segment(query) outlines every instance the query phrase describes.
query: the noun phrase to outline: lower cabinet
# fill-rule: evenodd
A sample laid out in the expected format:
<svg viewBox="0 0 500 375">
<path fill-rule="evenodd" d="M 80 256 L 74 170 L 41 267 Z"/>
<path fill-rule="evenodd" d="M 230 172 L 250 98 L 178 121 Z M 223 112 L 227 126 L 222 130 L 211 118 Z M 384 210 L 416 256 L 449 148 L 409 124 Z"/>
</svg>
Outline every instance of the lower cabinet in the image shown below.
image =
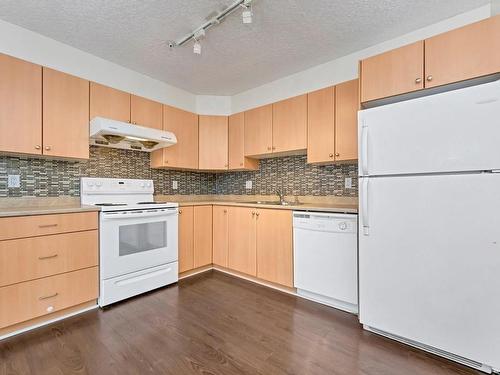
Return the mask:
<svg viewBox="0 0 500 375">
<path fill-rule="evenodd" d="M 229 238 L 228 228 L 229 222 L 229 207 L 223 206 L 213 206 L 213 264 L 218 265 L 224 267 L 228 267 L 228 260 Z"/>
<path fill-rule="evenodd" d="M 293 258 L 292 235 L 292 211 L 288 210 L 272 209 L 257 210 L 256 216 L 257 228 L 256 238 L 257 254 L 257 277 L 264 280 L 290 287 L 293 287 Z"/>
<path fill-rule="evenodd" d="M 230 207 L 228 210 L 229 214 L 228 237 L 228 268 L 240 272 L 253 276 L 257 276 L 256 253 L 256 209 L 244 207 Z"/>
<path fill-rule="evenodd" d="M 179 273 L 185 272 L 193 269 L 207 265 L 212 264 L 212 206 L 208 205 L 206 206 L 188 206 L 179 208 Z"/>
</svg>

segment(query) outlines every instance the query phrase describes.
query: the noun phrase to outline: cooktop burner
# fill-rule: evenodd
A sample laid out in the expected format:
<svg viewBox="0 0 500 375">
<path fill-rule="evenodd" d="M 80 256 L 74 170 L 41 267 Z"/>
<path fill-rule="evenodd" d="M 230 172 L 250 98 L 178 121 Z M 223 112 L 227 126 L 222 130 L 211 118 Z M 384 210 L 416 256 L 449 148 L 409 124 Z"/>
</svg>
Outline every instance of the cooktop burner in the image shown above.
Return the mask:
<svg viewBox="0 0 500 375">
<path fill-rule="evenodd" d="M 97 203 L 94 205 L 99 206 L 126 206 L 126 204 L 120 203 Z"/>
</svg>

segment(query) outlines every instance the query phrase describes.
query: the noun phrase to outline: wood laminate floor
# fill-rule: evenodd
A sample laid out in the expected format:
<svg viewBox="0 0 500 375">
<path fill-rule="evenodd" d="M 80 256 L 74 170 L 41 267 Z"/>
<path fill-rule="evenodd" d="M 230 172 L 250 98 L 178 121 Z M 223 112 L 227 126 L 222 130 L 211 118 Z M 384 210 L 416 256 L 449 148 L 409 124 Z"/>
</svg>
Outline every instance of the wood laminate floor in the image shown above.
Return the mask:
<svg viewBox="0 0 500 375">
<path fill-rule="evenodd" d="M 161 289 L 117 304 L 103 311 L 97 310 L 0 342 L 0 375 L 26 374 L 181 374 L 299 374 L 440 375 L 475 374 L 480 373 L 362 330 L 355 316 L 214 271 L 210 271 L 182 281 L 177 285 Z"/>
</svg>

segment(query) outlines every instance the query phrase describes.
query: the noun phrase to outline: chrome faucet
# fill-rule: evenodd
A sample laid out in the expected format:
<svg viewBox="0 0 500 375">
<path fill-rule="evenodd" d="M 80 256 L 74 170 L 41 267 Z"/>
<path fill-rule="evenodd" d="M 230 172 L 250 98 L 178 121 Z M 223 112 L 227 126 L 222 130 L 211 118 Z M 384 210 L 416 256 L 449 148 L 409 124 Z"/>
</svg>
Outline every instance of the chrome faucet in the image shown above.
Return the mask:
<svg viewBox="0 0 500 375">
<path fill-rule="evenodd" d="M 284 204 L 285 202 L 285 195 L 283 191 L 279 189 L 278 189 L 276 193 L 277 194 L 279 198 L 280 204 Z"/>
</svg>

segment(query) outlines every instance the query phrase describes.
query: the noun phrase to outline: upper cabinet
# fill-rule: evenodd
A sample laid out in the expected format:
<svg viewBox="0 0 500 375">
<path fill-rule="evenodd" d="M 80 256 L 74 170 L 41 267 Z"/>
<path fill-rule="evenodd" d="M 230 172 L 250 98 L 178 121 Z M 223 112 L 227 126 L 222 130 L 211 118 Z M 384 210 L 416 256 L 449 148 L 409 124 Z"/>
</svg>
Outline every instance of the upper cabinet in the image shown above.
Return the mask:
<svg viewBox="0 0 500 375">
<path fill-rule="evenodd" d="M 272 153 L 272 140 L 273 135 L 272 124 L 273 119 L 272 110 L 272 104 L 271 104 L 249 110 L 244 112 L 244 147 L 246 156 L 257 156 Z"/>
<path fill-rule="evenodd" d="M 360 65 L 361 89 L 361 101 L 364 102 L 418 90 L 424 88 L 424 42 L 421 41 L 402 47 L 362 60 Z"/>
<path fill-rule="evenodd" d="M 97 116 L 124 122 L 130 122 L 130 114 L 131 94 L 93 82 L 90 82 L 90 120 Z"/>
<path fill-rule="evenodd" d="M 334 155 L 335 161 L 345 161 L 356 160 L 358 157 L 358 125 L 357 116 L 359 105 L 359 79 L 344 82 L 335 86 L 335 153 Z"/>
<path fill-rule="evenodd" d="M 219 116 L 199 115 L 199 170 L 211 170 L 215 171 L 220 170 L 228 170 L 228 116 Z"/>
<path fill-rule="evenodd" d="M 457 82 L 500 72 L 500 20 L 500 16 L 495 16 L 415 43 L 362 60 L 360 64 L 361 88 L 361 103 L 423 89 Z"/>
<path fill-rule="evenodd" d="M 193 170 L 198 169 L 198 115 L 171 106 L 163 105 L 163 130 L 167 130 L 172 132 L 176 135 L 177 141 L 175 145 L 152 152 L 151 159 L 151 167 L 156 168 L 169 168 L 188 169 Z"/>
<path fill-rule="evenodd" d="M 162 104 L 136 95 L 131 95 L 130 112 L 130 119 L 132 124 L 153 128 L 161 130 L 162 128 Z"/>
<path fill-rule="evenodd" d="M 42 154 L 42 67 L 37 65 L 5 55 L 0 54 L 0 101 L 2 105 L 0 112 L 0 151 L 16 153 Z"/>
<path fill-rule="evenodd" d="M 228 123 L 228 148 L 229 170 L 256 170 L 259 166 L 258 160 L 245 157 L 245 146 L 244 123 L 244 112 L 229 116 Z"/>
<path fill-rule="evenodd" d="M 357 159 L 357 113 L 359 105 L 359 93 L 358 89 L 359 83 L 357 79 L 342 83 L 336 86 L 319 90 L 308 94 L 308 134 L 307 157 L 308 163 L 318 163 L 325 164 L 335 162 L 349 161 Z"/>
<path fill-rule="evenodd" d="M 277 153 L 304 150 L 307 148 L 307 94 L 277 102 L 273 104 L 272 139 L 272 151 Z"/>
<path fill-rule="evenodd" d="M 425 40 L 425 63 L 426 87 L 432 87 L 500 72 L 500 15 L 457 29 L 447 32 Z"/>
<path fill-rule="evenodd" d="M 89 81 L 44 67 L 43 72 L 43 154 L 53 156 L 85 159 L 89 158 Z"/>
</svg>

